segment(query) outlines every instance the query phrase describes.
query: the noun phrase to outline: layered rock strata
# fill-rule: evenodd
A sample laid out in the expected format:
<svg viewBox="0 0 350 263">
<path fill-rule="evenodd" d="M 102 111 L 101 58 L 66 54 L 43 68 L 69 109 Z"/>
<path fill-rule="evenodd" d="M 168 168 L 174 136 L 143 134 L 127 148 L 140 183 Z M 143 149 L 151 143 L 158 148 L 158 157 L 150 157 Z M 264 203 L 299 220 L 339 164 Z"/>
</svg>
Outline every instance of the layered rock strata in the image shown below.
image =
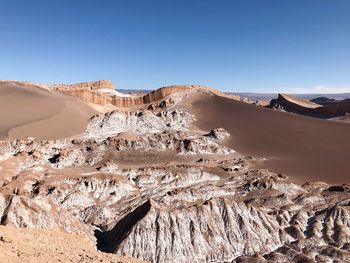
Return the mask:
<svg viewBox="0 0 350 263">
<path fill-rule="evenodd" d="M 119 107 L 128 107 L 139 106 L 147 104 L 163 99 L 169 95 L 177 92 L 190 91 L 188 90 L 197 91 L 204 91 L 211 92 L 217 95 L 233 98 L 239 100 L 239 96 L 235 95 L 227 95 L 214 89 L 208 87 L 193 85 L 179 85 L 163 87 L 146 94 L 142 96 L 123 96 L 120 94 L 109 94 L 105 92 L 100 92 L 99 89 L 105 88 L 109 89 L 113 89 L 113 84 L 108 81 L 99 81 L 95 83 L 84 83 L 69 85 L 56 85 L 52 86 L 53 89 L 61 93 L 74 96 L 84 100 L 90 102 L 97 104 L 110 104 Z"/>
<path fill-rule="evenodd" d="M 56 84 L 49 86 L 57 90 L 73 89 L 80 90 L 92 90 L 109 89 L 114 90 L 115 88 L 114 84 L 109 80 L 98 80 L 100 81 L 89 82 L 85 82 L 73 84 Z"/>
</svg>

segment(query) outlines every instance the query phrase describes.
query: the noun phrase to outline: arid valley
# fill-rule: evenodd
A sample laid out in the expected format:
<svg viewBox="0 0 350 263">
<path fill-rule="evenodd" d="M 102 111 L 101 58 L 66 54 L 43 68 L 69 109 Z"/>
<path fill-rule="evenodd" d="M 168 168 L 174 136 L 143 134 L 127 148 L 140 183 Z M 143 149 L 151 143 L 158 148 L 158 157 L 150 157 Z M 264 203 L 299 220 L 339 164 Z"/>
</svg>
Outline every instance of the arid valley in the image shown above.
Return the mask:
<svg viewBox="0 0 350 263">
<path fill-rule="evenodd" d="M 349 174 L 350 126 L 347 113 L 348 102 L 318 99 L 313 102 L 282 94 L 268 103 L 248 102 L 238 95 L 224 93 L 212 88 L 200 86 L 167 86 L 148 92 L 121 93 L 110 80 L 69 84 L 36 84 L 28 82 L 0 81 L 0 213 L 1 217 L 0 238 L 0 262 L 350 262 L 350 193 Z"/>
</svg>

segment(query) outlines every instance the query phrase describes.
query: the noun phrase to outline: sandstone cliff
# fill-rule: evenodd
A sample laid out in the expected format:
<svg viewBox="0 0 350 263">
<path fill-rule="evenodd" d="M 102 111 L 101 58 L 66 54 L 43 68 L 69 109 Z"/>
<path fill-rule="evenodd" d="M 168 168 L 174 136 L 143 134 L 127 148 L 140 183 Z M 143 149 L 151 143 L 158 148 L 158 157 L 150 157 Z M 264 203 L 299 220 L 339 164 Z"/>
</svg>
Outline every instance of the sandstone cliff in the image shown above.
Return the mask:
<svg viewBox="0 0 350 263">
<path fill-rule="evenodd" d="M 240 95 L 229 95 L 209 87 L 197 85 L 175 85 L 162 87 L 143 95 L 137 94 L 125 94 L 117 92 L 113 83 L 109 80 L 100 80 L 92 82 L 85 82 L 73 84 L 48 84 L 36 83 L 25 81 L 20 82 L 18 81 L 12 81 L 0 80 L 0 82 L 10 82 L 15 83 L 18 85 L 39 87 L 55 91 L 62 94 L 76 97 L 88 102 L 96 104 L 105 105 L 109 104 L 118 107 L 126 107 L 141 106 L 155 102 L 177 92 L 194 91 L 210 92 L 217 95 L 230 98 L 236 100 L 240 100 Z"/>
<path fill-rule="evenodd" d="M 110 89 L 114 90 L 115 88 L 113 83 L 109 80 L 97 80 L 99 81 L 89 82 L 85 82 L 73 84 L 55 84 L 50 86 L 53 88 L 59 90 L 69 89 L 84 90 L 93 90 L 106 89 Z"/>
<path fill-rule="evenodd" d="M 89 102 L 102 105 L 109 104 L 119 107 L 130 107 L 143 105 L 151 103 L 164 98 L 169 95 L 177 92 L 193 90 L 211 92 L 217 95 L 227 97 L 238 100 L 240 99 L 238 95 L 227 95 L 217 90 L 208 87 L 193 85 L 178 85 L 162 87 L 158 89 L 146 94 L 142 96 L 124 96 L 121 94 L 116 94 L 105 92 L 99 91 L 102 89 L 109 89 L 113 90 L 113 84 L 109 81 L 99 81 L 91 83 L 91 82 L 86 83 L 82 83 L 70 85 L 53 85 L 52 88 L 57 91 L 64 94 L 74 96 Z"/>
</svg>

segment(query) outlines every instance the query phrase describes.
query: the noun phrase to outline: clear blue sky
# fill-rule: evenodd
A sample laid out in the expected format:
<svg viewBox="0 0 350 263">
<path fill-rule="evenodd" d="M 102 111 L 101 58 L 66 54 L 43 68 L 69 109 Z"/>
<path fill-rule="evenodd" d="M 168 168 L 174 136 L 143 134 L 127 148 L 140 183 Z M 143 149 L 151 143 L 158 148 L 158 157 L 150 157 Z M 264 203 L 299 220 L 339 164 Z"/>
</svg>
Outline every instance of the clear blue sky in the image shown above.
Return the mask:
<svg viewBox="0 0 350 263">
<path fill-rule="evenodd" d="M 0 0 L 0 79 L 11 79 L 53 83 L 62 82 L 69 83 L 102 79 L 112 79 L 118 88 L 129 89 L 151 89 L 170 84 L 203 84 L 227 91 L 247 91 L 270 92 L 275 91 L 306 92 L 335 92 L 350 91 L 350 0 L 227 0 L 162 0 L 157 1 L 147 0 L 94 1 L 84 0 Z"/>
</svg>

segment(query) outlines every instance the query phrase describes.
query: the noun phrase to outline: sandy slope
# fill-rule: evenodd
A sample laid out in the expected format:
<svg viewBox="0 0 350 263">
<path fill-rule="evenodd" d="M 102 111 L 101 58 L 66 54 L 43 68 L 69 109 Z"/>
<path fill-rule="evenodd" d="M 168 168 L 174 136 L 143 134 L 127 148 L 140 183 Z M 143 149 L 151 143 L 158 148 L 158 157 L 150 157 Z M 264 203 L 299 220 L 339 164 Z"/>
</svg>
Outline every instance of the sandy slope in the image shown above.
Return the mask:
<svg viewBox="0 0 350 263">
<path fill-rule="evenodd" d="M 67 137 L 80 133 L 84 130 L 89 119 L 97 111 L 84 102 L 75 98 L 57 94 L 45 89 L 34 86 L 25 86 L 17 83 L 7 82 L 0 82 L 0 139 L 6 139 L 24 138 L 31 136 L 40 139 L 51 139 Z"/>
<path fill-rule="evenodd" d="M 350 124 L 333 122 L 304 117 L 262 108 L 205 92 L 198 92 L 199 95 L 193 97 L 193 109 L 200 129 L 210 130 L 215 128 L 222 127 L 229 131 L 232 135 L 228 145 L 234 149 L 244 154 L 270 158 L 263 166 L 293 176 L 300 182 L 309 181 L 325 181 L 331 183 L 342 183 L 348 181 L 347 174 L 350 162 Z M 89 117 L 96 112 L 95 108 L 76 98 L 57 94 L 45 89 L 32 86 L 23 86 L 23 84 L 7 82 L 0 82 L 0 139 L 24 138 L 30 136 L 42 139 L 62 138 L 81 133 L 86 127 Z"/>
<path fill-rule="evenodd" d="M 306 108 L 315 109 L 319 107 L 322 107 L 322 105 L 320 105 L 311 101 L 307 100 L 294 96 L 286 94 L 282 94 L 280 95 L 284 97 L 283 98 L 291 102 Z"/>
<path fill-rule="evenodd" d="M 38 229 L 16 228 L 5 226 L 0 226 L 0 262 L 15 263 L 19 263 L 26 262 L 30 263 L 63 262 L 79 262 L 83 263 L 92 262 L 106 262 L 110 263 L 114 262 L 129 263 L 144 262 L 131 258 L 118 256 L 113 254 L 108 254 L 96 251 L 93 243 L 86 238 L 78 234 L 70 234 L 58 231 Z"/>
<path fill-rule="evenodd" d="M 229 131 L 231 135 L 229 144 L 234 149 L 245 154 L 271 158 L 263 165 L 292 176 L 299 182 L 311 181 L 325 181 L 331 183 L 342 183 L 350 181 L 348 175 L 350 168 L 350 124 L 314 119 L 271 110 L 213 95 L 201 95 L 194 99 L 193 108 L 197 117 L 197 125 L 202 129 L 209 130 L 215 127 L 222 127 Z"/>
</svg>

